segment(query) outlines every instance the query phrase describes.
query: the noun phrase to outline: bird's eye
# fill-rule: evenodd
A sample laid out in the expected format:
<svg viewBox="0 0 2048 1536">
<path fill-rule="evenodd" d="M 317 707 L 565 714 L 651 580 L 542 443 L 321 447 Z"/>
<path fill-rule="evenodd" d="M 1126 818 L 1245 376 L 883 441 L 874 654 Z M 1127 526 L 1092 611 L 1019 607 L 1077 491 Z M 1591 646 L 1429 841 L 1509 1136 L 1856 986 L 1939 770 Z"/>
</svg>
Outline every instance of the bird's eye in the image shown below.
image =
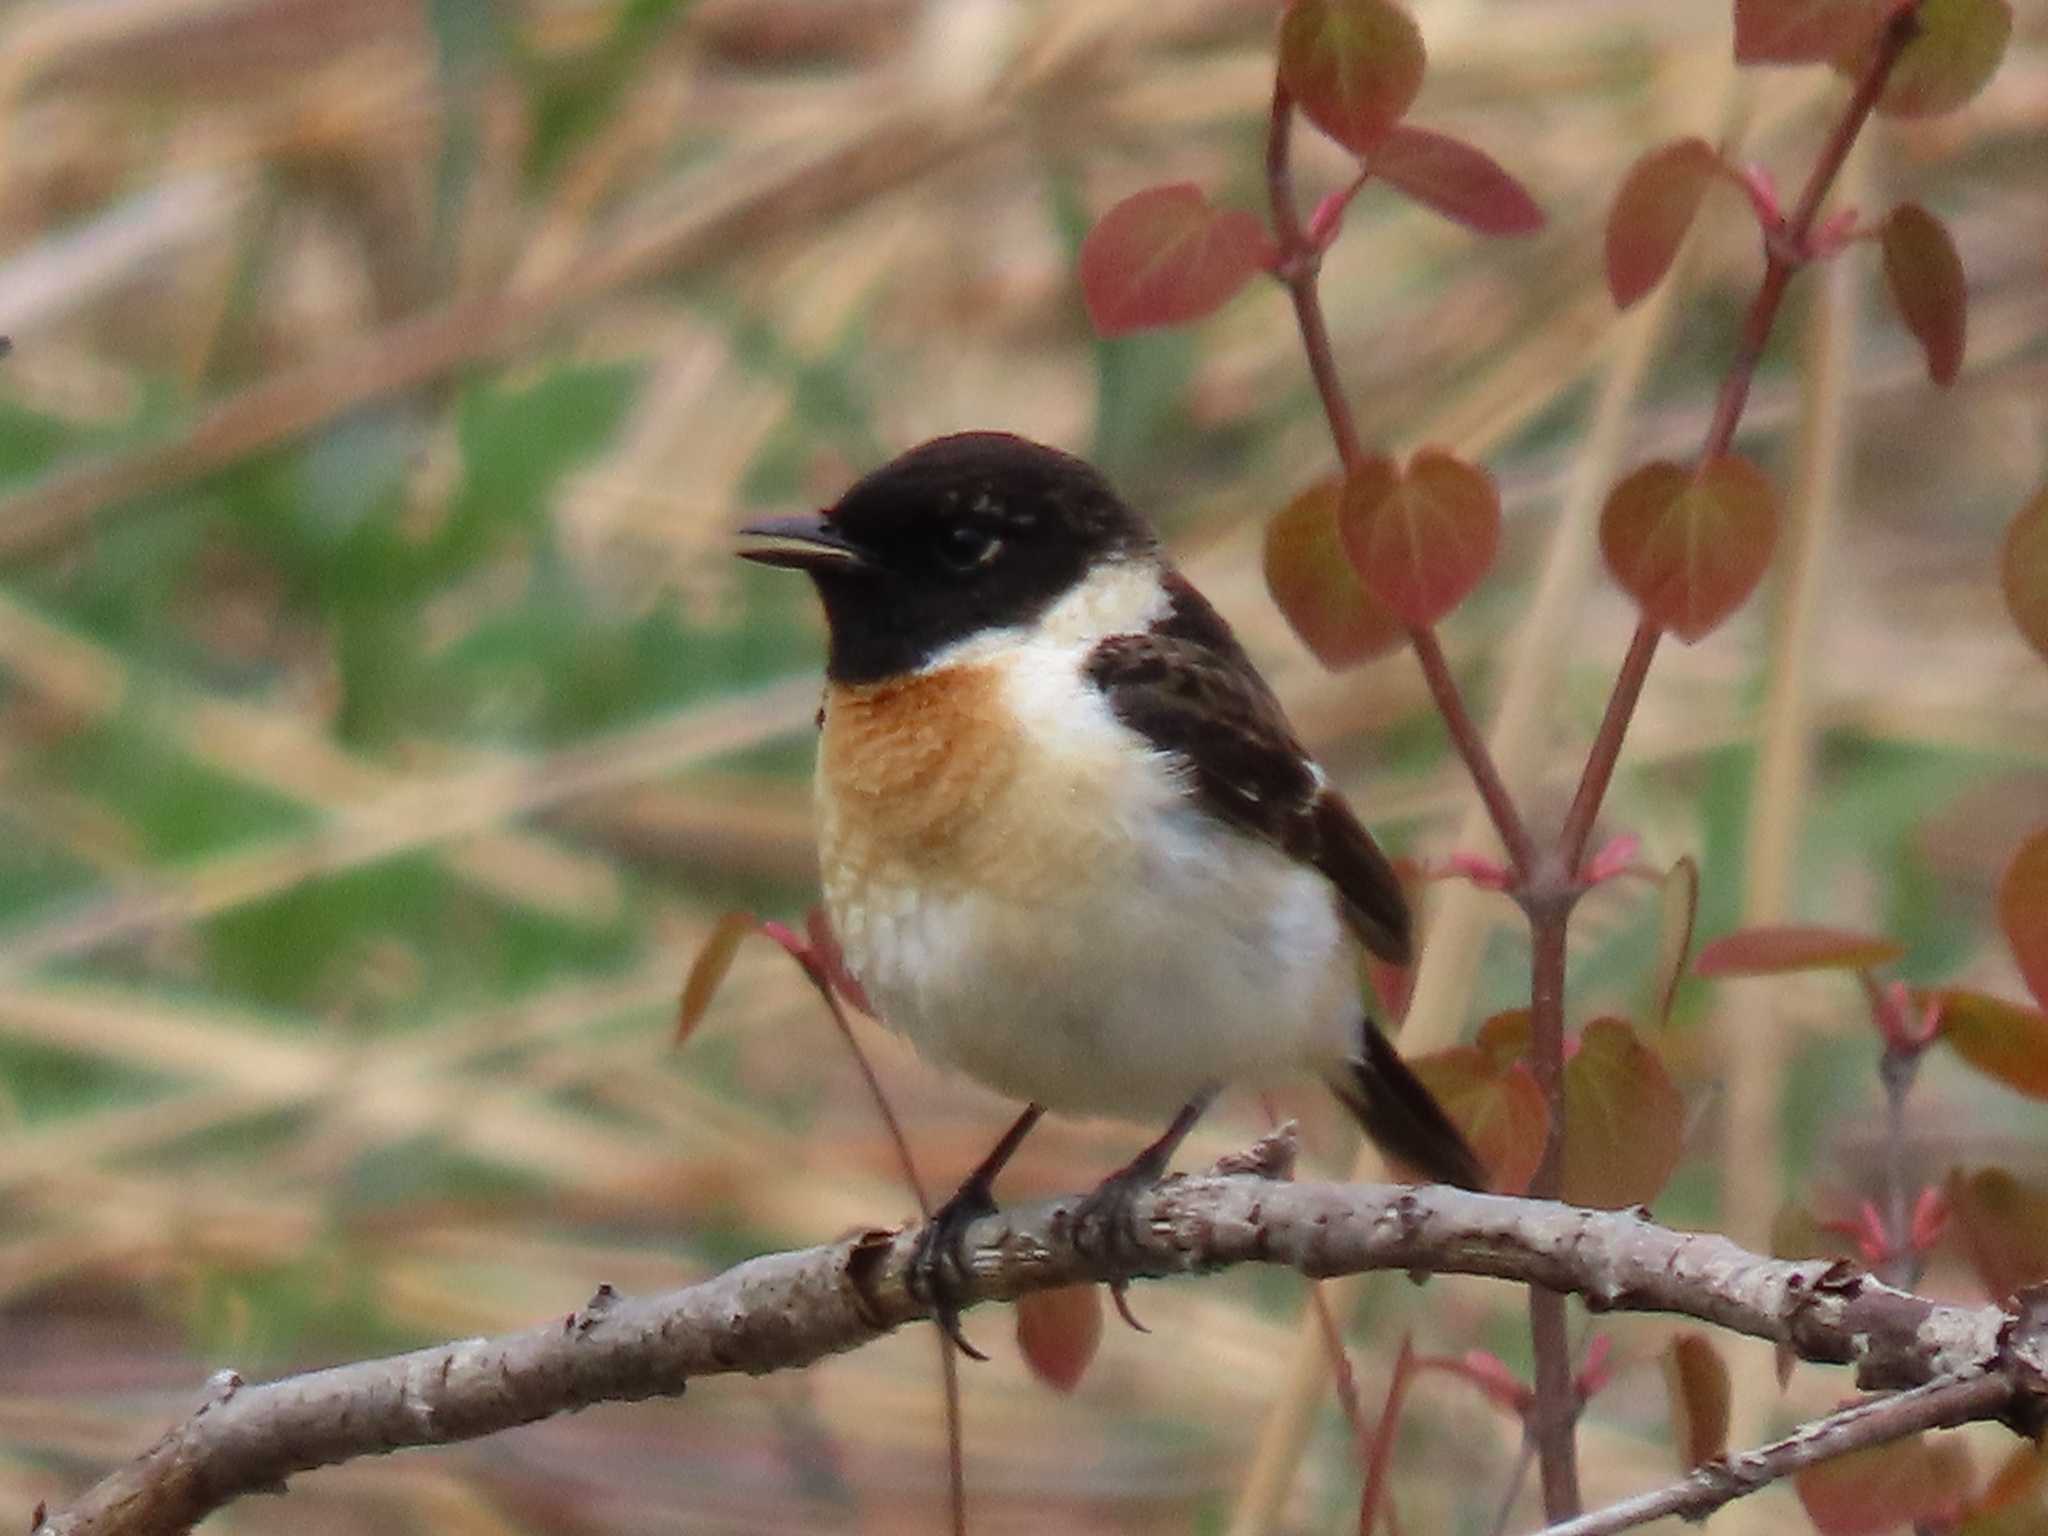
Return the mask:
<svg viewBox="0 0 2048 1536">
<path fill-rule="evenodd" d="M 986 567 L 996 558 L 1001 548 L 1001 539 L 983 529 L 959 523 L 948 529 L 941 538 L 939 548 L 940 557 L 948 567 L 958 572 L 966 573 Z"/>
</svg>

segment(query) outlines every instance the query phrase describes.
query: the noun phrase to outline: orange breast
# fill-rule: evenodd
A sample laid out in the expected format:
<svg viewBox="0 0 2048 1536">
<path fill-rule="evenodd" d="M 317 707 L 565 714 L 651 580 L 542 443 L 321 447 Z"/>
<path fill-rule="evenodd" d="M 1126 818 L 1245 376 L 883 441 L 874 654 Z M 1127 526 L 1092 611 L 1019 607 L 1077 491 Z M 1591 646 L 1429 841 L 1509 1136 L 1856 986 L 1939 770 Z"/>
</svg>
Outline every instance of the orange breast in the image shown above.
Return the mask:
<svg viewBox="0 0 2048 1536">
<path fill-rule="evenodd" d="M 940 883 L 971 877 L 984 856 L 1019 769 L 1020 742 L 1008 719 L 999 673 L 991 666 L 964 666 L 863 686 L 832 686 L 828 693 L 820 750 L 821 854 L 829 882 L 913 878 Z"/>
</svg>

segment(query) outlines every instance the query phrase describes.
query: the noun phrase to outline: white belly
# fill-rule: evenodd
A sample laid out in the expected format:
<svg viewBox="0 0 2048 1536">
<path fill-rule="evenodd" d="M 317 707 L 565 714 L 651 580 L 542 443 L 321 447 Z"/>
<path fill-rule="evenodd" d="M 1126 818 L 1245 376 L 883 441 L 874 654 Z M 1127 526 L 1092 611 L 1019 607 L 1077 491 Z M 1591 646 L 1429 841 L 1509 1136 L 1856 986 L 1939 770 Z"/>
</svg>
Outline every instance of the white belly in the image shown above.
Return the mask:
<svg viewBox="0 0 2048 1536">
<path fill-rule="evenodd" d="M 973 891 L 926 893 L 870 888 L 860 917 L 834 913 L 835 921 L 861 934 L 847 958 L 887 1022 L 910 1037 L 922 1053 L 1009 1096 L 1060 1110 L 1149 1120 L 1168 1115 L 1206 1086 L 1331 1065 L 1347 1053 L 1359 1006 L 1348 944 L 1322 880 L 1261 845 L 1216 829 L 1190 812 L 1155 823 L 1147 850 L 1114 872 L 1077 870 L 1070 888 L 1043 905 L 1026 905 Z"/>
</svg>

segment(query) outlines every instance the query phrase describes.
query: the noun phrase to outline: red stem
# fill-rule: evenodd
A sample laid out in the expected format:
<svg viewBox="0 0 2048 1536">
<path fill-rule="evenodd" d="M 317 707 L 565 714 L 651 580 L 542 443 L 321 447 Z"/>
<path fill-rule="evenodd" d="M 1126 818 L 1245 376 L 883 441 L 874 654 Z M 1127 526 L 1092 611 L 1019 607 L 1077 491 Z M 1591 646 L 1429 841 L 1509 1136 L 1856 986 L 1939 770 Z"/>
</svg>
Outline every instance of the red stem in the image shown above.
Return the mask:
<svg viewBox="0 0 2048 1536">
<path fill-rule="evenodd" d="M 1384 1503 L 1388 1471 L 1408 1387 L 1415 1373 L 1415 1357 L 1411 1336 L 1404 1335 L 1395 1363 L 1380 1417 L 1371 1436 L 1360 1503 L 1359 1536 L 1371 1536 Z"/>
<path fill-rule="evenodd" d="M 1340 379 L 1317 284 L 1321 253 L 1304 228 L 1295 200 L 1290 160 L 1294 100 L 1285 85 L 1276 79 L 1269 123 L 1265 166 L 1277 253 L 1275 275 L 1289 293 L 1310 368 L 1336 450 L 1347 477 L 1357 472 L 1366 456 Z M 1431 628 L 1413 628 L 1407 635 L 1454 747 L 1476 787 L 1518 876 L 1527 877 L 1535 858 L 1534 844 L 1465 703 Z"/>
</svg>

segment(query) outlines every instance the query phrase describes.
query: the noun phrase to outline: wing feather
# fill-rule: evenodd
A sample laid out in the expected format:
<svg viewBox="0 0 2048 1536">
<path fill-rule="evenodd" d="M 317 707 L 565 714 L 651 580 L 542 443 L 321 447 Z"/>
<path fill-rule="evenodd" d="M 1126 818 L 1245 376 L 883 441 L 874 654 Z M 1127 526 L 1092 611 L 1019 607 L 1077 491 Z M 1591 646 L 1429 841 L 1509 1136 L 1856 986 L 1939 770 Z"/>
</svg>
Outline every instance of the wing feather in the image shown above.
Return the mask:
<svg viewBox="0 0 2048 1536">
<path fill-rule="evenodd" d="M 1175 576 L 1167 582 L 1174 601 L 1170 615 L 1149 632 L 1108 637 L 1092 653 L 1087 671 L 1121 721 L 1188 768 L 1190 794 L 1216 819 L 1264 840 L 1323 874 L 1337 890 L 1347 921 L 1372 952 L 1393 963 L 1407 963 L 1411 953 L 1411 920 L 1405 897 L 1389 861 L 1298 740 L 1278 703 L 1222 619 L 1185 581 Z"/>
</svg>

